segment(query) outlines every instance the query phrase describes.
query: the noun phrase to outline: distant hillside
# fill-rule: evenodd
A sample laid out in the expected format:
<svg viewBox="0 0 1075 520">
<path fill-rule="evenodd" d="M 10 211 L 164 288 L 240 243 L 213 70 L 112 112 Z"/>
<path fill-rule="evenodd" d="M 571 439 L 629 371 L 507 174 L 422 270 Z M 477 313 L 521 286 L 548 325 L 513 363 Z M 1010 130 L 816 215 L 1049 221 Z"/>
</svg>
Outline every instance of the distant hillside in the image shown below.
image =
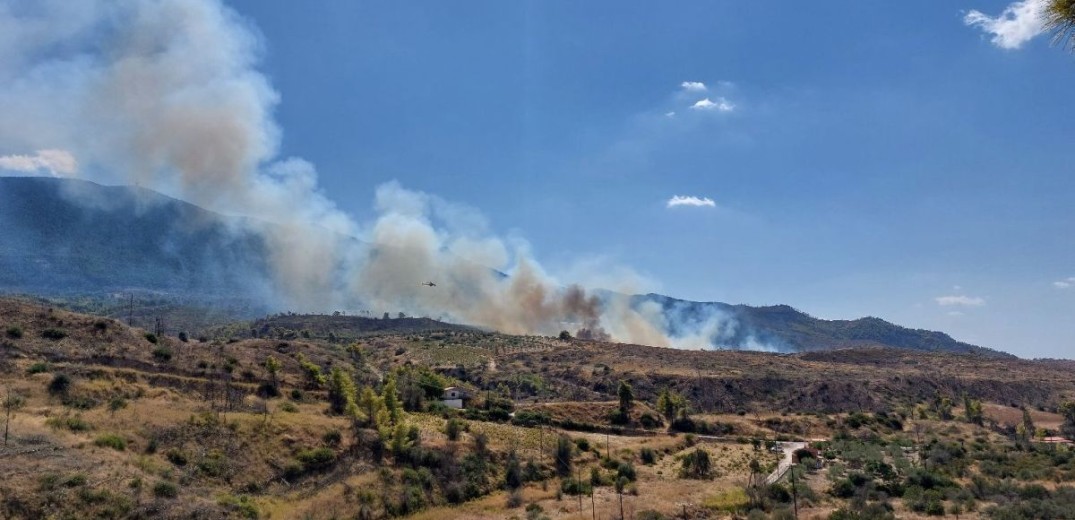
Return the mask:
<svg viewBox="0 0 1075 520">
<path fill-rule="evenodd" d="M 334 339 L 345 340 L 369 335 L 390 333 L 401 334 L 448 331 L 476 331 L 477 329 L 462 325 L 448 323 L 424 317 L 401 317 L 394 315 L 384 318 L 376 318 L 360 316 L 304 314 L 287 313 L 270 316 L 255 321 L 250 324 L 250 329 L 260 337 L 283 337 L 294 336 L 306 339 Z"/>
<path fill-rule="evenodd" d="M 245 318 L 273 311 L 270 284 L 263 240 L 246 230 L 244 219 L 221 215 L 149 190 L 133 187 L 110 187 L 72 179 L 0 177 L 0 293 L 46 296 L 77 303 L 70 308 L 126 318 L 122 295 L 137 293 L 134 321 L 145 324 L 160 316 L 175 327 L 191 330 L 220 323 L 220 317 Z M 803 352 L 865 346 L 882 346 L 925 351 L 1003 356 L 1007 354 L 959 342 L 940 332 L 907 329 L 874 317 L 854 320 L 819 320 L 788 306 L 754 307 L 716 302 L 692 302 L 655 294 L 633 296 L 635 305 L 653 301 L 662 307 L 673 335 L 717 316 L 722 324 L 711 338 L 713 347 Z M 383 321 L 352 317 L 321 328 L 347 335 L 379 330 Z M 198 306 L 228 310 L 225 315 L 198 312 Z M 271 323 L 276 326 L 299 331 L 310 326 Z M 74 299 L 96 294 L 103 301 L 89 302 Z M 418 326 L 427 331 L 436 323 Z"/>
<path fill-rule="evenodd" d="M 715 312 L 731 321 L 733 325 L 725 329 L 725 334 L 715 339 L 719 346 L 738 348 L 764 347 L 775 350 L 790 352 L 804 352 L 868 346 L 880 346 L 931 352 L 942 352 L 1014 357 L 1007 353 L 960 342 L 941 332 L 901 327 L 876 317 L 869 317 L 852 320 L 825 320 L 816 318 L 786 305 L 756 307 L 715 302 L 697 302 L 681 300 L 657 294 L 634 296 L 635 305 L 649 301 L 659 303 L 667 315 L 677 318 L 670 323 L 698 323 Z"/>
<path fill-rule="evenodd" d="M 149 190 L 131 187 L 110 187 L 79 180 L 44 178 L 0 178 L 0 290 L 48 295 L 140 289 L 180 294 L 219 295 L 257 297 L 266 284 L 263 243 L 256 235 L 239 231 L 238 221 Z"/>
</svg>

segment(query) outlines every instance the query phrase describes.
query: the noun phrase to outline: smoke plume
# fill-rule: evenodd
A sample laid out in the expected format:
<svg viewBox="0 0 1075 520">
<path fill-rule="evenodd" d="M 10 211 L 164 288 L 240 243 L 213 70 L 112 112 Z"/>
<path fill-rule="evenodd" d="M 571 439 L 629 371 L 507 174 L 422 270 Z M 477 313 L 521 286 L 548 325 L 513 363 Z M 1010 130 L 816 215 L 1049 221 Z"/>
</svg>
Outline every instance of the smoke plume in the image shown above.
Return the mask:
<svg viewBox="0 0 1075 520">
<path fill-rule="evenodd" d="M 597 294 L 550 275 L 530 256 L 526 245 L 490 234 L 483 216 L 472 210 L 390 182 L 377 188 L 375 204 L 379 216 L 372 222 L 356 223 L 319 190 L 315 167 L 302 159 L 278 157 L 280 133 L 272 114 L 280 96 L 257 69 L 262 42 L 255 28 L 217 0 L 146 0 L 129 2 L 45 0 L 0 3 L 0 154 L 30 160 L 35 150 L 45 150 L 78 165 L 79 176 L 100 182 L 134 184 L 164 192 L 225 214 L 242 215 L 267 246 L 273 286 L 280 306 L 295 310 L 371 309 L 438 317 L 512 333 L 554 334 L 565 328 L 618 340 L 665 346 L 708 347 L 733 320 L 717 315 L 694 326 L 671 327 L 672 316 L 653 303 L 634 304 L 618 291 L 632 290 L 627 284 Z"/>
</svg>

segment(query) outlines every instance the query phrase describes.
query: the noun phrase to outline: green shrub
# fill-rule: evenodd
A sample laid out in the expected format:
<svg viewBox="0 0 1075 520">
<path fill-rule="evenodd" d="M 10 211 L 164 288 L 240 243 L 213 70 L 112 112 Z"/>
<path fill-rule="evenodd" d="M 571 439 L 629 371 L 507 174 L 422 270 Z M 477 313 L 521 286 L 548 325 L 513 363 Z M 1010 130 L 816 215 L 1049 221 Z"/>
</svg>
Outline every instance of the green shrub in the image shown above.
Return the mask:
<svg viewBox="0 0 1075 520">
<path fill-rule="evenodd" d="M 457 441 L 465 427 L 465 423 L 459 419 L 451 418 L 446 422 L 445 429 L 445 433 L 449 441 Z"/>
<path fill-rule="evenodd" d="M 297 407 L 293 403 L 285 401 L 279 405 L 279 409 L 284 412 L 291 413 L 295 413 L 299 411 Z"/>
<path fill-rule="evenodd" d="M 694 451 L 683 456 L 680 474 L 680 478 L 703 479 L 707 479 L 711 477 L 712 471 L 710 458 L 708 452 L 698 447 Z"/>
<path fill-rule="evenodd" d="M 68 375 L 61 373 L 54 375 L 48 386 L 48 392 L 52 395 L 65 396 L 70 388 L 72 383 L 71 379 Z"/>
<path fill-rule="evenodd" d="M 155 359 L 161 362 L 167 362 L 171 360 L 173 355 L 172 351 L 166 347 L 162 346 L 159 346 L 153 349 L 152 354 Z"/>
<path fill-rule="evenodd" d="M 639 418 L 639 422 L 643 428 L 649 429 L 661 427 L 663 423 L 660 418 L 653 414 L 649 412 L 643 412 Z"/>
<path fill-rule="evenodd" d="M 305 468 L 310 469 L 316 469 L 326 467 L 335 462 L 336 456 L 335 452 L 329 448 L 325 447 L 309 449 L 300 451 L 296 456 L 296 460 L 302 463 Z"/>
<path fill-rule="evenodd" d="M 67 337 L 67 333 L 61 329 L 55 328 L 48 328 L 43 330 L 41 334 L 43 338 L 53 340 L 60 340 Z"/>
<path fill-rule="evenodd" d="M 340 431 L 336 429 L 333 429 L 322 435 L 322 441 L 329 445 L 336 446 L 340 444 L 342 440 L 342 435 Z"/>
<path fill-rule="evenodd" d="M 124 451 L 126 447 L 126 440 L 119 436 L 114 434 L 108 434 L 98 437 L 94 442 L 94 444 L 99 447 L 106 447 L 111 448 L 117 451 Z"/>
<path fill-rule="evenodd" d="M 152 491 L 153 491 L 154 496 L 161 498 L 174 498 L 178 496 L 178 489 L 176 485 L 170 482 L 164 481 L 159 481 L 154 486 Z"/>
<path fill-rule="evenodd" d="M 149 342 L 153 344 L 157 344 L 159 340 L 156 334 L 148 332 L 144 334 L 144 338 Z"/>
<path fill-rule="evenodd" d="M 50 368 L 48 362 L 36 362 L 31 365 L 27 370 L 27 374 L 35 374 L 49 372 Z"/>
<path fill-rule="evenodd" d="M 72 416 L 53 417 L 46 420 L 46 424 L 55 428 L 66 429 L 75 432 L 83 432 L 92 429 L 92 427 L 88 422 L 84 421 L 80 415 L 76 415 Z"/>
<path fill-rule="evenodd" d="M 571 495 L 586 495 L 590 494 L 592 487 L 590 483 L 585 481 L 580 481 L 573 478 L 563 479 L 561 485 L 561 490 L 564 494 Z"/>
<path fill-rule="evenodd" d="M 581 437 L 574 439 L 575 446 L 576 445 L 580 452 L 586 452 L 590 450 L 589 440 Z"/>
<path fill-rule="evenodd" d="M 254 519 L 259 518 L 259 512 L 255 504 L 246 495 L 241 495 L 237 497 L 230 495 L 224 495 L 218 500 L 218 504 L 233 511 L 241 518 Z"/>
<path fill-rule="evenodd" d="M 64 486 L 70 488 L 83 486 L 87 483 L 87 479 L 85 475 L 80 473 L 76 473 L 68 477 L 63 483 Z"/>
<path fill-rule="evenodd" d="M 165 456 L 168 461 L 175 465 L 180 467 L 185 466 L 188 462 L 188 458 L 187 454 L 183 451 L 179 449 L 175 448 L 171 448 L 166 451 Z"/>
<path fill-rule="evenodd" d="M 640 451 L 640 458 L 643 464 L 648 465 L 655 464 L 657 457 L 656 452 L 651 448 L 647 447 L 643 447 Z"/>
<path fill-rule="evenodd" d="M 6 328 L 6 334 L 9 338 L 14 339 L 19 339 L 23 337 L 23 330 L 20 326 L 16 325 L 11 325 Z"/>
</svg>

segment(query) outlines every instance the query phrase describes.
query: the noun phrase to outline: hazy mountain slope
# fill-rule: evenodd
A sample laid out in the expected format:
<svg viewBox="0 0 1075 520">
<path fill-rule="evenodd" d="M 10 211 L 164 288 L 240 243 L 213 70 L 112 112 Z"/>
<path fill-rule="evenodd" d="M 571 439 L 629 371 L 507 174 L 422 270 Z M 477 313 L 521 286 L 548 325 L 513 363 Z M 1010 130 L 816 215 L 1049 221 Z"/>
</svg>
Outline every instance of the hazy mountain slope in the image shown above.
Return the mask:
<svg viewBox="0 0 1075 520">
<path fill-rule="evenodd" d="M 266 272 L 262 243 L 256 235 L 233 230 L 239 222 L 149 190 L 130 187 L 107 187 L 84 181 L 46 178 L 0 178 L 0 289 L 40 294 L 63 294 L 77 292 L 103 292 L 127 289 L 143 289 L 181 293 L 197 292 L 206 295 L 259 295 L 263 286 Z"/>
<path fill-rule="evenodd" d="M 138 290 L 160 292 L 176 298 L 214 302 L 226 297 L 233 306 L 236 300 L 245 298 L 262 305 L 270 302 L 264 244 L 258 236 L 245 230 L 243 219 L 221 215 L 149 190 L 130 187 L 109 187 L 79 180 L 44 178 L 0 178 L 0 292 L 58 295 Z M 632 297 L 636 305 L 655 301 L 670 318 L 670 328 L 696 326 L 713 317 L 715 310 L 721 322 L 711 337 L 714 345 L 723 347 L 788 351 L 811 351 L 874 345 L 929 351 L 1007 355 L 960 342 L 940 332 L 906 329 L 877 318 L 829 321 L 817 319 L 787 306 L 754 307 L 713 302 L 691 302 L 653 294 Z"/>
<path fill-rule="evenodd" d="M 718 310 L 728 323 L 716 342 L 721 345 L 738 348 L 762 346 L 783 351 L 803 352 L 865 346 L 883 346 L 924 351 L 980 354 L 992 356 L 1012 356 L 1006 353 L 960 342 L 941 332 L 901 327 L 876 317 L 867 317 L 854 320 L 825 320 L 816 318 L 786 305 L 755 307 L 714 302 L 692 302 L 655 294 L 634 296 L 636 305 L 649 301 L 656 302 L 669 314 L 677 314 L 680 322 L 696 322 Z"/>
</svg>

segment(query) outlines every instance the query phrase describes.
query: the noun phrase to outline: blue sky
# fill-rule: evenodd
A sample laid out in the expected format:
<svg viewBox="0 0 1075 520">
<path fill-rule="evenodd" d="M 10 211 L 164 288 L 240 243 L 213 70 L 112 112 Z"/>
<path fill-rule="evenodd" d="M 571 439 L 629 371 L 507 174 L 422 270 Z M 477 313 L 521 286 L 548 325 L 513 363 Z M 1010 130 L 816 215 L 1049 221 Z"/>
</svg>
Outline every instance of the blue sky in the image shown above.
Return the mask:
<svg viewBox="0 0 1075 520">
<path fill-rule="evenodd" d="M 787 303 L 816 316 L 833 319 L 875 315 L 906 326 L 944 330 L 959 339 L 1032 357 L 1075 357 L 1075 270 L 1073 145 L 1075 107 L 1069 102 L 1075 56 L 1007 26 L 968 26 L 964 19 L 972 9 L 995 17 L 1009 2 L 925 0 L 878 5 L 859 1 L 826 2 L 793 12 L 758 2 L 352 2 L 273 2 L 229 1 L 263 35 L 263 69 L 282 98 L 276 114 L 283 132 L 283 154 L 300 156 L 317 165 L 323 190 L 350 214 L 368 218 L 375 187 L 390 180 L 480 209 L 498 233 L 526 237 L 538 258 L 556 272 L 585 259 L 630 266 L 656 283 L 655 290 L 681 298 L 755 304 Z M 713 205 L 667 205 L 676 195 L 711 200 Z"/>
</svg>

